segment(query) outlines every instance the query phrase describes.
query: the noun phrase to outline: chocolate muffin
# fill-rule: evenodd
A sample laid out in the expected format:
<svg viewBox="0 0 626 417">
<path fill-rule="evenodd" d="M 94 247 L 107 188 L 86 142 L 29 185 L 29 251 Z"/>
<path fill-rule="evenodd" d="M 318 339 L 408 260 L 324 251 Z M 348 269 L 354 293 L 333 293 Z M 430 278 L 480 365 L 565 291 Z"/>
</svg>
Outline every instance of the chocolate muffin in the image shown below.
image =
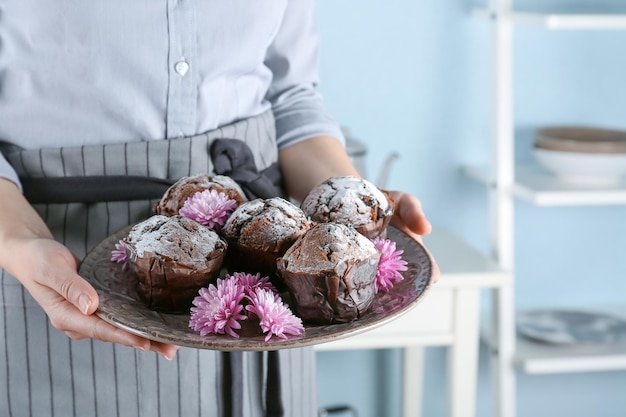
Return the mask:
<svg viewBox="0 0 626 417">
<path fill-rule="evenodd" d="M 350 226 L 336 223 L 320 223 L 313 227 L 294 243 L 277 262 L 279 273 L 289 290 L 296 314 L 304 321 L 323 324 L 348 322 L 358 319 L 371 307 L 375 294 L 375 280 L 380 254 L 372 242 Z"/>
<path fill-rule="evenodd" d="M 290 246 L 312 226 L 312 222 L 307 218 L 299 207 L 280 197 L 266 199 L 256 199 L 242 204 L 233 212 L 221 230 L 221 232 L 229 244 L 229 250 L 227 256 L 228 269 L 252 273 L 260 273 L 265 276 L 269 276 L 279 287 L 281 283 L 275 281 L 277 258 L 283 255 Z"/>
<path fill-rule="evenodd" d="M 156 214 L 168 216 L 177 215 L 187 199 L 188 199 L 198 192 L 215 189 L 214 190 L 225 193 L 231 199 L 235 200 L 239 205 L 247 200 L 243 191 L 239 185 L 230 177 L 219 175 L 211 176 L 207 174 L 200 174 L 195 176 L 183 177 L 175 183 L 165 192 L 160 201 L 156 203 L 153 209 Z"/>
<path fill-rule="evenodd" d="M 130 270 L 136 274 L 138 281 L 137 292 L 151 309 L 166 312 L 188 311 L 199 289 L 206 286 L 216 278 L 220 271 L 228 244 L 214 231 L 192 220 L 178 215 L 169 217 L 161 215 L 155 215 L 133 227 L 123 242 L 127 249 Z"/>
<path fill-rule="evenodd" d="M 316 222 L 333 222 L 352 226 L 359 232 L 369 239 L 386 237 L 386 230 L 394 211 L 394 203 L 387 192 L 379 189 L 369 181 L 350 176 L 332 177 L 313 189 L 302 202 L 301 207 L 304 213 Z"/>
</svg>

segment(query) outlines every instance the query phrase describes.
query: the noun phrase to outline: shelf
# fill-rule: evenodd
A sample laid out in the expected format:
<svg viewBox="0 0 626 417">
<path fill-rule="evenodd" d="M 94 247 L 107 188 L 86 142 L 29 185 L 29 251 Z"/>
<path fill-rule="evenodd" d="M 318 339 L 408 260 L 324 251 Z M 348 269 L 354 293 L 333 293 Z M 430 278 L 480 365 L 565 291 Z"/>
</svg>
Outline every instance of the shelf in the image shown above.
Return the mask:
<svg viewBox="0 0 626 417">
<path fill-rule="evenodd" d="M 515 365 L 525 372 L 531 374 L 542 374 L 580 372 L 626 370 L 626 341 L 618 343 L 594 346 L 564 346 L 535 342 L 522 336 L 517 336 L 516 349 L 514 359 Z M 587 311 L 591 311 L 610 314 L 617 317 L 626 318 L 626 305 L 608 307 L 604 306 L 594 309 L 586 308 Z M 491 340 L 489 336 L 490 332 L 487 320 L 483 320 L 483 325 L 481 330 L 484 340 Z"/>
<path fill-rule="evenodd" d="M 597 14 L 575 13 L 568 14 L 548 13 L 538 13 L 514 11 L 505 15 L 511 22 L 521 25 L 531 25 L 543 27 L 552 30 L 615 30 L 626 29 L 626 14 Z M 482 9 L 477 9 L 473 14 L 477 16 L 493 19 L 497 17 L 496 13 L 490 10 Z"/>
<path fill-rule="evenodd" d="M 615 370 L 626 370 L 626 345 L 620 345 L 602 346 L 593 348 L 589 347 L 565 347 L 557 348 L 530 341 L 520 336 L 517 341 L 517 347 L 515 357 L 516 364 L 527 373 L 532 374 L 564 373 L 569 372 L 608 371 Z"/>
<path fill-rule="evenodd" d="M 515 210 L 514 199 L 524 200 L 538 206 L 575 206 L 626 205 L 626 178 L 611 186 L 568 182 L 551 174 L 534 164 L 517 164 L 515 160 L 515 138 L 516 114 L 514 109 L 515 85 L 515 30 L 521 26 L 549 30 L 626 30 L 626 10 L 610 10 L 617 13 L 537 13 L 513 9 L 514 0 L 492 0 L 484 10 L 477 10 L 472 14 L 489 19 L 492 37 L 490 69 L 493 73 L 490 83 L 492 91 L 489 150 L 489 167 L 467 167 L 463 169 L 465 175 L 486 185 L 487 189 L 489 231 L 492 238 L 492 249 L 503 265 L 513 265 L 515 256 Z M 491 335 L 485 334 L 490 347 L 493 376 L 493 414 L 502 417 L 514 417 L 516 413 L 515 365 L 526 372 L 536 374 L 616 370 L 626 370 L 626 340 L 621 345 L 586 347 L 567 347 L 537 343 L 516 334 L 514 318 L 516 313 L 514 289 L 506 287 L 494 292 L 491 304 L 491 314 L 483 315 L 491 325 L 495 325 L 498 332 Z M 622 306 L 621 311 L 626 315 L 626 307 Z"/>
<path fill-rule="evenodd" d="M 574 183 L 561 180 L 555 176 L 547 172 L 535 164 L 530 162 L 516 165 L 515 181 L 510 190 L 514 196 L 538 206 L 581 206 L 604 205 L 621 205 L 626 204 L 626 178 L 618 184 L 612 186 Z M 470 178 L 485 184 L 490 184 L 487 167 L 463 167 L 463 172 Z"/>
</svg>

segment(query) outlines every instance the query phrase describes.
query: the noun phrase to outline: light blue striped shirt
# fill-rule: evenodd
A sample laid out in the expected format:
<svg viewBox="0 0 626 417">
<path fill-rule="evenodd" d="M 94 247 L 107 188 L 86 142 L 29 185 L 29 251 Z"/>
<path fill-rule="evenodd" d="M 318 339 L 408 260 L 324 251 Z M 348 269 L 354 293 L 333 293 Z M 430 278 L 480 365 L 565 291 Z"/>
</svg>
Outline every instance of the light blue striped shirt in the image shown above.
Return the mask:
<svg viewBox="0 0 626 417">
<path fill-rule="evenodd" d="M 318 40 L 314 19 L 314 0 L 2 0 L 0 7 L 0 140 L 29 149 L 35 148 L 164 139 L 198 134 L 272 108 L 275 114 L 279 149 L 309 137 L 325 134 L 342 139 L 341 130 L 325 110 L 316 86 L 318 82 Z M 13 169 L 0 156 L 0 175 L 18 182 Z"/>
</svg>

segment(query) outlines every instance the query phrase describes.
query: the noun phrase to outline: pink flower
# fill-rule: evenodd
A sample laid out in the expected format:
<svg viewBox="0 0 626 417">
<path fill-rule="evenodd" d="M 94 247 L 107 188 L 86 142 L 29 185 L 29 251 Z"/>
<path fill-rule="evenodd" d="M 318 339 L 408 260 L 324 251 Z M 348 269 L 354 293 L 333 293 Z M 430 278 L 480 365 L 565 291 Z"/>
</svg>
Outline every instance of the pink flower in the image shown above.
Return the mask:
<svg viewBox="0 0 626 417">
<path fill-rule="evenodd" d="M 247 273 L 238 272 L 234 272 L 232 276 L 244 289 L 245 296 L 250 298 L 254 292 L 256 288 L 260 288 L 268 290 L 278 294 L 278 292 L 274 286 L 269 280 L 269 277 L 261 277 L 260 272 L 254 275 Z M 230 275 L 225 275 L 228 277 Z"/>
<path fill-rule="evenodd" d="M 111 254 L 111 261 L 119 263 L 123 263 L 122 270 L 126 270 L 128 266 L 128 257 L 125 246 L 122 240 L 120 240 L 115 244 L 115 248 Z"/>
<path fill-rule="evenodd" d="M 179 214 L 196 221 L 204 225 L 217 230 L 221 228 L 237 206 L 236 200 L 231 199 L 224 193 L 211 189 L 196 193 L 191 197 L 185 201 L 183 207 L 179 210 Z"/>
<path fill-rule="evenodd" d="M 268 277 L 261 278 L 260 274 L 253 275 L 246 273 L 236 272 L 217 281 L 217 286 L 211 284 L 209 287 L 200 289 L 199 294 L 194 300 L 189 323 L 189 327 L 203 336 L 211 333 L 216 334 L 222 334 L 226 333 L 234 337 L 239 337 L 234 330 L 241 328 L 240 321 L 247 318 L 243 313 L 244 307 L 250 317 L 257 315 L 262 332 L 267 334 L 265 340 L 269 341 L 273 335 L 286 340 L 288 335 L 301 335 L 305 332 L 301 320 L 293 314 L 287 305 L 283 303 L 277 291 L 269 281 Z"/>
<path fill-rule="evenodd" d="M 194 298 L 189 325 L 193 330 L 199 332 L 202 337 L 210 333 L 217 334 L 222 334 L 226 333 L 236 338 L 240 337 L 233 330 L 241 328 L 240 320 L 245 320 L 246 316 L 241 313 L 244 308 L 242 302 L 244 298 L 244 291 L 242 286 L 237 283 L 236 279 L 230 278 L 217 280 L 217 286 L 210 284 L 208 288 L 201 288 L 198 296 Z"/>
<path fill-rule="evenodd" d="M 288 307 L 283 303 L 278 295 L 269 290 L 261 288 L 256 288 L 250 298 L 250 303 L 246 307 L 247 310 L 257 315 L 260 321 L 260 326 L 263 332 L 267 334 L 265 338 L 266 343 L 274 335 L 282 339 L 287 339 L 287 335 L 293 335 L 298 336 L 304 334 L 304 329 L 301 319 L 295 316 Z"/>
<path fill-rule="evenodd" d="M 396 243 L 390 240 L 377 238 L 372 241 L 381 254 L 377 271 L 375 285 L 375 291 L 378 292 L 380 290 L 389 291 L 393 286 L 396 283 L 404 279 L 400 271 L 407 271 L 407 262 L 401 258 L 403 250 L 396 250 Z"/>
</svg>

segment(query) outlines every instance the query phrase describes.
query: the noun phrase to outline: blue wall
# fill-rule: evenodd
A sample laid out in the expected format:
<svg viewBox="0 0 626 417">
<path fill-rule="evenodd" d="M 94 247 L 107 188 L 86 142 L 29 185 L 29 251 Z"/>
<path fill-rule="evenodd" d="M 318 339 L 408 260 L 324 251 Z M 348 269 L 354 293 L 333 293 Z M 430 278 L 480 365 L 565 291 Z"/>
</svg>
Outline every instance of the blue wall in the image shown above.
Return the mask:
<svg viewBox="0 0 626 417">
<path fill-rule="evenodd" d="M 322 82 L 320 87 L 333 114 L 370 148 L 368 158 L 370 177 L 376 177 L 387 153 L 399 150 L 402 156 L 394 165 L 388 186 L 409 191 L 419 196 L 432 223 L 452 229 L 487 254 L 487 210 L 485 188 L 462 177 L 458 168 L 467 163 L 476 164 L 487 161 L 489 122 L 489 23 L 470 17 L 468 0 L 400 0 L 318 1 L 318 17 L 322 40 Z M 515 34 L 515 115 L 517 123 L 517 158 L 529 159 L 533 130 L 549 124 L 588 124 L 626 129 L 626 31 L 552 32 L 536 27 L 517 27 Z M 539 208 L 520 202 L 516 203 L 516 297 L 519 307 L 594 305 L 626 302 L 626 207 L 585 207 Z M 398 350 L 319 353 L 319 391 L 321 404 L 351 403 L 359 408 L 360 417 L 399 417 L 399 386 L 401 364 Z M 561 375 L 532 376 L 518 375 L 518 409 L 520 417 L 537 417 L 559 415 L 617 417 L 626 415 L 626 372 L 602 372 Z M 445 411 L 445 350 L 433 348 L 427 350 L 425 416 L 443 416 Z M 533 0 L 521 5 L 530 9 L 569 11 L 626 9 L 624 1 Z M 481 355 L 478 417 L 490 416 L 488 361 Z"/>
</svg>

